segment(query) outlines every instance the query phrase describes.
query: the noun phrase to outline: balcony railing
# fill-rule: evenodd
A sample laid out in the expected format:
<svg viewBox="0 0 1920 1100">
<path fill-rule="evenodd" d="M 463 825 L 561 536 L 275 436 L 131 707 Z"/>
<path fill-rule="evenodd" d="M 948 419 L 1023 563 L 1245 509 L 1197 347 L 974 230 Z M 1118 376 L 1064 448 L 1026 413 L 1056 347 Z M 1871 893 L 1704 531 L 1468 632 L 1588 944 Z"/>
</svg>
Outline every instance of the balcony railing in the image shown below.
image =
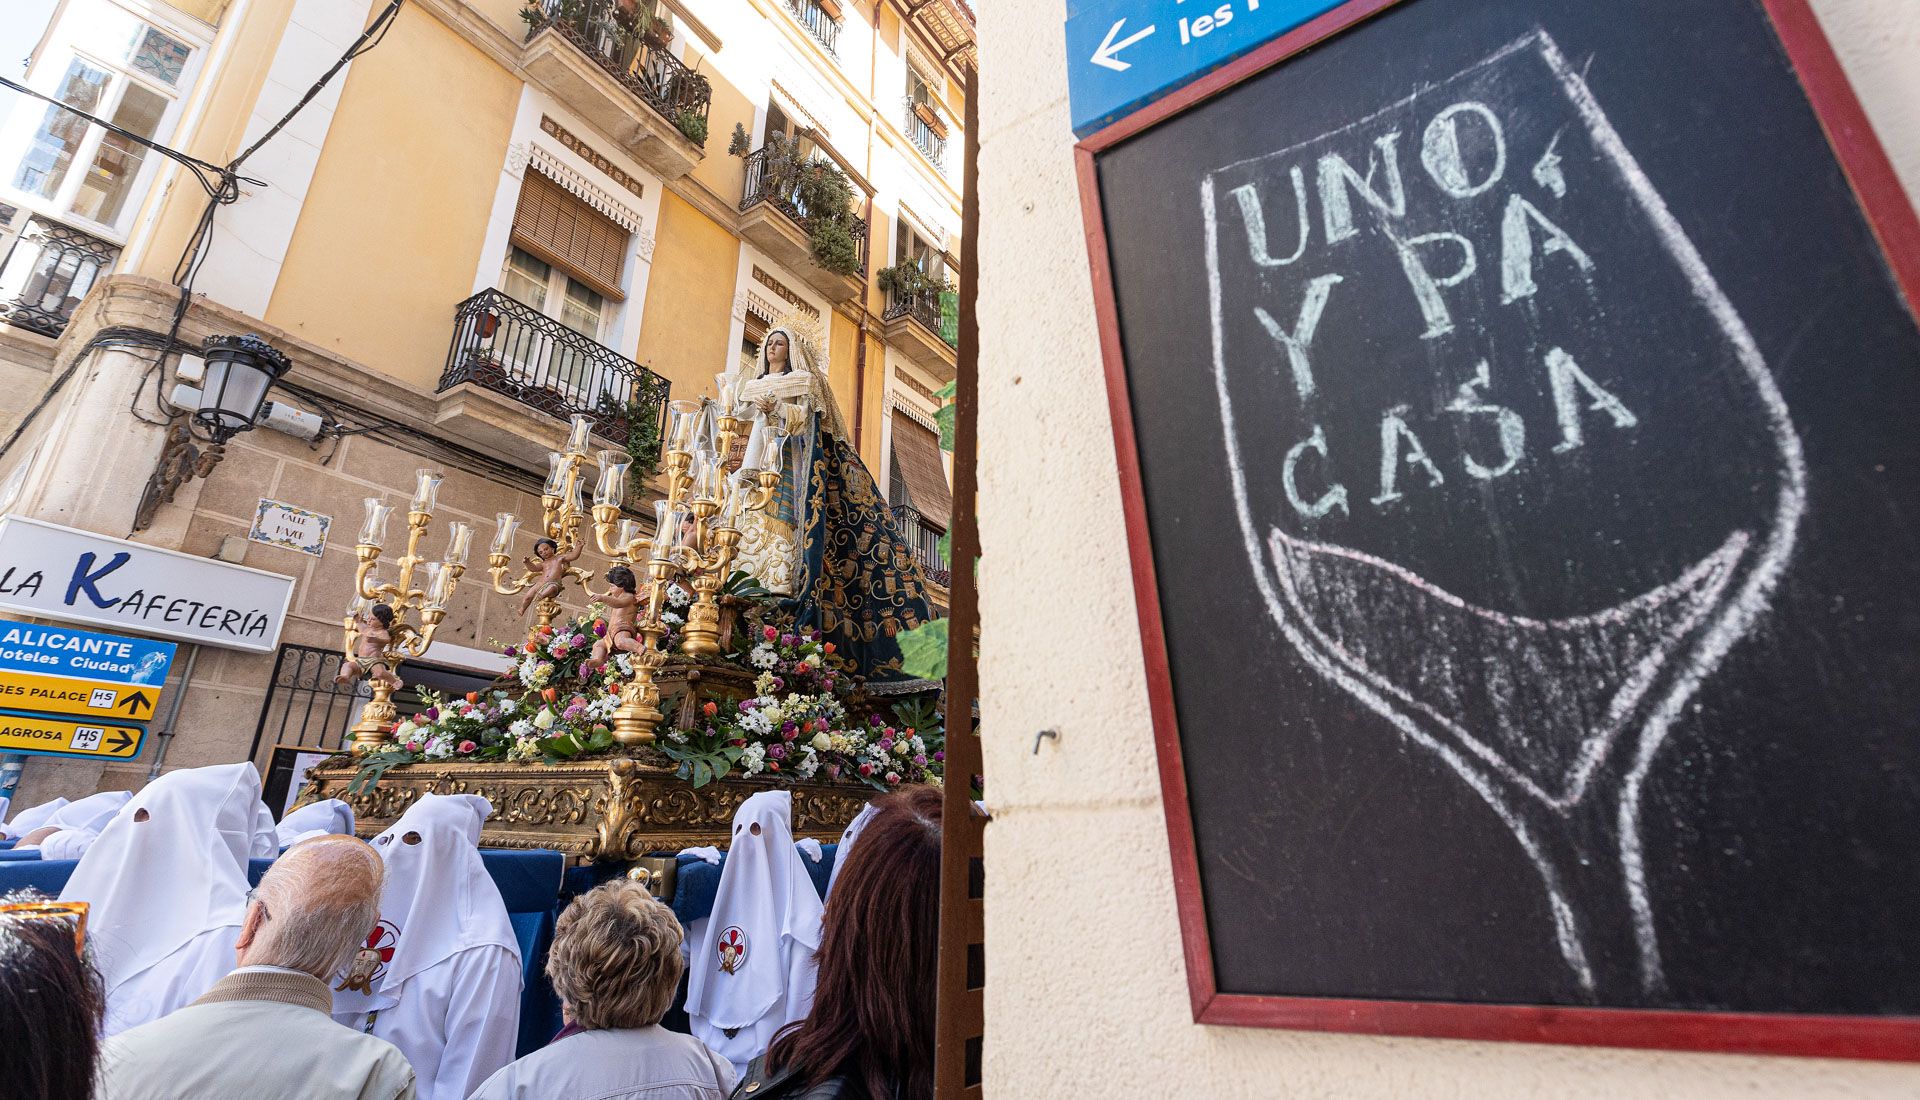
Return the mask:
<svg viewBox="0 0 1920 1100">
<path fill-rule="evenodd" d="M 653 44 L 631 29 L 617 0 L 541 0 L 529 10 L 529 40 L 550 25 L 682 132 L 694 144 L 704 147 L 712 90 L 708 78 L 694 72 L 662 45 Z"/>
<path fill-rule="evenodd" d="M 787 9 L 830 55 L 837 57 L 837 42 L 841 27 L 840 20 L 829 14 L 825 8 L 815 0 L 786 0 Z"/>
<path fill-rule="evenodd" d="M 909 316 L 951 347 L 958 343 L 943 330 L 941 311 L 941 293 L 956 289 L 949 283 L 914 291 L 890 291 L 882 317 L 883 322 Z"/>
<path fill-rule="evenodd" d="M 76 229 L 32 215 L 0 267 L 0 320 L 47 336 L 58 337 L 94 283 L 110 271 L 120 251 L 119 247 Z"/>
<path fill-rule="evenodd" d="M 494 288 L 471 296 L 457 307 L 452 345 L 438 391 L 469 382 L 511 398 L 562 421 L 577 413 L 596 417 L 595 433 L 616 446 L 629 446 L 647 466 L 657 458 L 661 423 L 670 388 L 669 381 Z"/>
<path fill-rule="evenodd" d="M 800 171 L 804 161 L 786 147 L 769 144 L 745 157 L 746 179 L 740 210 L 744 213 L 761 202 L 780 211 L 802 229 L 811 232 L 810 214 L 801 198 Z M 868 252 L 868 225 L 858 217 L 850 219 L 847 227 L 857 246 L 860 268 L 864 271 Z"/>
<path fill-rule="evenodd" d="M 912 547 L 925 579 L 934 584 L 950 588 L 951 580 L 950 570 L 939 554 L 938 544 L 946 529 L 942 521 L 928 517 L 910 505 L 902 504 L 891 507 L 894 518 Z"/>
<path fill-rule="evenodd" d="M 942 168 L 947 141 L 947 124 L 937 109 L 930 102 L 909 97 L 905 102 L 904 130 L 917 149 L 938 169 Z"/>
</svg>

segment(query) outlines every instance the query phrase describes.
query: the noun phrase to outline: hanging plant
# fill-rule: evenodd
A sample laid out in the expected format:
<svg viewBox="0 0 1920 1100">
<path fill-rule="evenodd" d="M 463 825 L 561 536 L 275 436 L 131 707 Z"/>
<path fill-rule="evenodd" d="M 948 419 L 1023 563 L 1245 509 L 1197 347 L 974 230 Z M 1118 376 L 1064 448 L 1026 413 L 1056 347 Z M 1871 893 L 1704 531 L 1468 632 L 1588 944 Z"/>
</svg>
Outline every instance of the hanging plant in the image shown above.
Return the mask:
<svg viewBox="0 0 1920 1100">
<path fill-rule="evenodd" d="M 729 156 L 744 157 L 750 152 L 750 138 L 743 124 L 736 122 L 729 143 L 727 151 Z"/>
</svg>

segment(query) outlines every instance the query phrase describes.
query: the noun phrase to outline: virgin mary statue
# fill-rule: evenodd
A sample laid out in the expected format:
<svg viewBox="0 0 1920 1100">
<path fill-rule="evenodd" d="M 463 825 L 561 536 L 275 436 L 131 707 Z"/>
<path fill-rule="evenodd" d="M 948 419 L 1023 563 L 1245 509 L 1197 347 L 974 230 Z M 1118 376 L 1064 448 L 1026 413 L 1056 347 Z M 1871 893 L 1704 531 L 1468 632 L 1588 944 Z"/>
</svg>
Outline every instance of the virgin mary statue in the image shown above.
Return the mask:
<svg viewBox="0 0 1920 1100">
<path fill-rule="evenodd" d="M 745 517 L 735 566 L 783 598 L 800 626 L 817 628 L 877 691 L 892 680 L 899 690 L 922 684 L 903 681 L 895 635 L 938 616 L 929 602 L 911 544 L 903 536 L 851 441 L 811 339 L 794 324 L 786 322 L 767 331 L 752 367 L 732 367 L 738 399 L 785 418 L 788 429 L 779 490 L 765 510 Z"/>
</svg>

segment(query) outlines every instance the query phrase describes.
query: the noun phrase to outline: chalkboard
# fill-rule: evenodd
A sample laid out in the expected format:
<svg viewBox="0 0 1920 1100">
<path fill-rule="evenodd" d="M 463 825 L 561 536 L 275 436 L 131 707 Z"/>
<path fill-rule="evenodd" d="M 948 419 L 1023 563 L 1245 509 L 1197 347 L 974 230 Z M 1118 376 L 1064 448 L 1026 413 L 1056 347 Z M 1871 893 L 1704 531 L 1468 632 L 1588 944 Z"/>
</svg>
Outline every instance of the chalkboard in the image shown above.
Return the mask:
<svg viewBox="0 0 1920 1100">
<path fill-rule="evenodd" d="M 1920 357 L 1914 215 L 1802 0 L 1359 0 L 1080 147 L 1082 179 L 1197 1018 L 1223 1023 L 1893 1058 L 1920 1058 Z"/>
</svg>

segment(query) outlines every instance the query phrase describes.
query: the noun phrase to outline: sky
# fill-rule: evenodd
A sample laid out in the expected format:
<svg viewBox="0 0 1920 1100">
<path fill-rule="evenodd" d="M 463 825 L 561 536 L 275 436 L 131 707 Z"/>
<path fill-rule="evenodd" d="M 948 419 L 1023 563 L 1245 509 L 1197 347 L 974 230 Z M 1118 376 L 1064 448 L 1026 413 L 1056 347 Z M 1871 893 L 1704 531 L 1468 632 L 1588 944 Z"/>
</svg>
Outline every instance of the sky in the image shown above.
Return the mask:
<svg viewBox="0 0 1920 1100">
<path fill-rule="evenodd" d="M 27 54 L 37 45 L 57 0 L 0 0 L 0 75 L 18 80 L 25 74 Z M 15 93 L 5 93 L 10 97 Z"/>
</svg>

